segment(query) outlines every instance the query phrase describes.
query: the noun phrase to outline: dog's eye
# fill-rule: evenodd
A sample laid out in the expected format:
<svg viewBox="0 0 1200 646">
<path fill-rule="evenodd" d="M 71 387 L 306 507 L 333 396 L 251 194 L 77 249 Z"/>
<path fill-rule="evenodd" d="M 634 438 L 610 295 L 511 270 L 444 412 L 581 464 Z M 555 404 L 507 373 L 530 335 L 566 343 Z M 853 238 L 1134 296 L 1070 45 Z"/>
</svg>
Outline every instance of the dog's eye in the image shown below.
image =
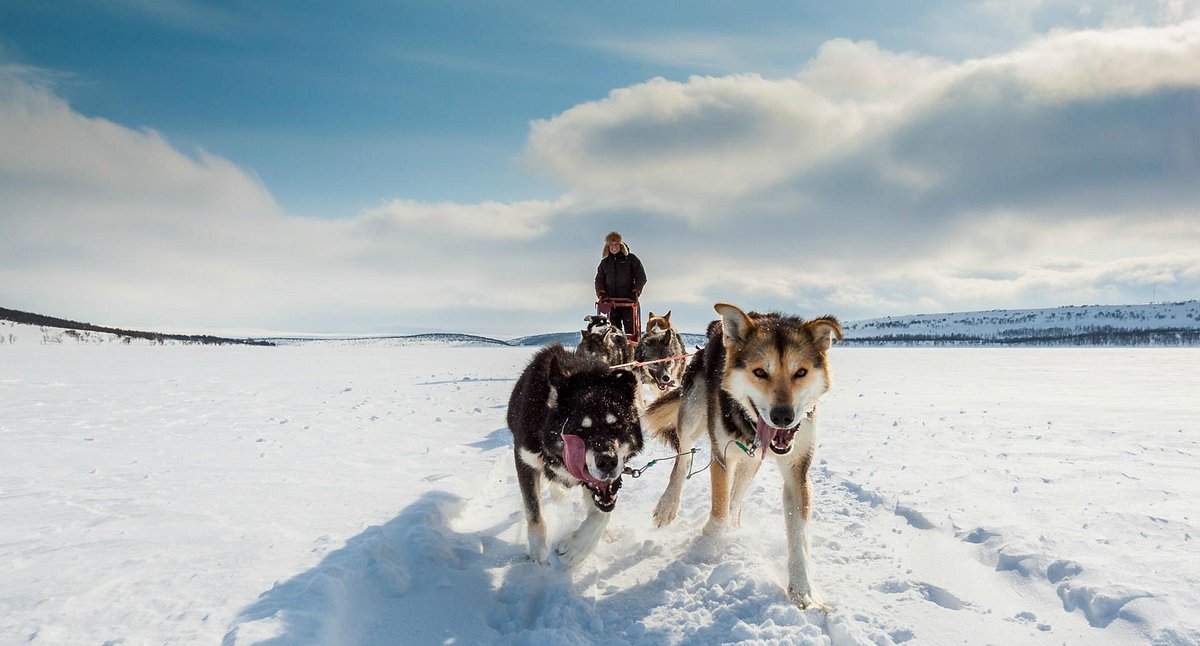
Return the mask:
<svg viewBox="0 0 1200 646">
<path fill-rule="evenodd" d="M 753 370 L 753 375 L 760 379 L 768 379 L 768 374 L 763 368 L 757 368 Z"/>
<path fill-rule="evenodd" d="M 799 368 L 794 375 L 794 379 L 799 379 L 804 377 L 808 374 L 808 370 L 805 368 Z"/>
</svg>

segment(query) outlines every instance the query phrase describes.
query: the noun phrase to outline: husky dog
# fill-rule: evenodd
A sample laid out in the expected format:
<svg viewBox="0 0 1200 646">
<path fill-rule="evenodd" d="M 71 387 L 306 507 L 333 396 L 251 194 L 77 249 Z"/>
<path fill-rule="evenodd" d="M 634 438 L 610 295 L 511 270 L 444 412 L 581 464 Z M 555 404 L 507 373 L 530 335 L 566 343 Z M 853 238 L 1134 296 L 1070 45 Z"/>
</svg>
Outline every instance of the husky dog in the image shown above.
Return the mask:
<svg viewBox="0 0 1200 646">
<path fill-rule="evenodd" d="M 596 358 L 612 366 L 625 364 L 633 361 L 634 351 L 632 346 L 624 334 L 610 323 L 609 319 L 603 315 L 591 315 L 584 318 L 588 323 L 587 329 L 581 331 L 581 340 L 575 351 L 580 356 Z"/>
<path fill-rule="evenodd" d="M 507 421 L 514 438 L 516 470 L 527 516 L 529 556 L 537 562 L 548 563 L 549 551 L 540 495 L 543 481 L 566 487 L 580 486 L 588 512 L 581 526 L 555 550 L 567 567 L 579 563 L 592 551 L 607 524 L 610 513 L 615 507 L 625 462 L 643 449 L 643 437 L 635 406 L 636 377 L 627 370 L 613 370 L 597 360 L 574 355 L 555 342 L 535 354 L 514 387 L 508 406 Z"/>
<path fill-rule="evenodd" d="M 677 386 L 682 375 L 686 364 L 684 345 L 678 331 L 674 329 L 670 322 L 671 311 L 657 317 L 652 311 L 649 314 L 645 333 L 635 351 L 635 359 L 639 362 L 655 361 L 675 357 L 671 360 L 640 366 L 639 373 L 643 383 L 654 385 L 661 391 Z"/>
<path fill-rule="evenodd" d="M 649 407 L 642 420 L 644 427 L 669 443 L 679 453 L 688 452 L 707 431 L 712 456 L 711 475 L 712 487 L 711 510 L 705 534 L 740 525 L 743 497 L 766 456 L 777 463 L 783 475 L 783 509 L 787 534 L 789 599 L 803 609 L 810 606 L 826 609 L 811 587 L 807 527 L 811 510 L 811 492 L 808 472 L 815 450 L 815 405 L 831 385 L 827 354 L 834 338 L 843 339 L 839 321 L 829 316 L 808 321 L 778 314 L 745 313 L 736 306 L 720 303 L 714 307 L 722 318 L 709 325 L 707 346 L 692 359 L 684 374 L 681 387 L 661 397 Z M 656 525 L 665 526 L 676 518 L 682 486 L 691 466 L 687 460 L 676 460 L 669 482 L 653 513 Z"/>
</svg>

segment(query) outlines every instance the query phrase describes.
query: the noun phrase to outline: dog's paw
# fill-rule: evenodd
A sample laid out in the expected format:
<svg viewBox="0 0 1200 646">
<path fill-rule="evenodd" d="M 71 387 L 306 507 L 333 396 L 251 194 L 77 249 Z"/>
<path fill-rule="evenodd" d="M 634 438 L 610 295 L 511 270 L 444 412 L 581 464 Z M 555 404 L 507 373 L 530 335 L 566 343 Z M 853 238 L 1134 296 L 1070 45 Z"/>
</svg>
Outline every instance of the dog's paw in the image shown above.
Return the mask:
<svg viewBox="0 0 1200 646">
<path fill-rule="evenodd" d="M 542 565 L 549 565 L 549 550 L 544 547 L 542 549 L 535 551 L 531 550 L 528 554 L 529 559 L 535 563 Z"/>
<path fill-rule="evenodd" d="M 531 561 L 543 565 L 549 565 L 549 549 L 544 538 L 535 537 L 531 537 L 528 547 L 528 555 Z"/>
<path fill-rule="evenodd" d="M 572 568 L 583 562 L 594 549 L 596 541 L 580 532 L 576 532 L 556 547 L 555 552 L 563 566 L 567 568 Z"/>
<path fill-rule="evenodd" d="M 789 586 L 787 593 L 789 600 L 794 604 L 801 609 L 814 609 L 826 613 L 830 612 L 831 608 L 826 604 L 809 589 L 802 590 Z"/>
<path fill-rule="evenodd" d="M 725 532 L 728 528 L 728 524 L 725 522 L 719 522 L 710 517 L 702 529 L 702 535 L 709 536 L 719 535 Z"/>
<path fill-rule="evenodd" d="M 678 501 L 669 501 L 665 499 L 660 499 L 655 508 L 653 514 L 653 519 L 655 526 L 660 528 L 668 526 L 675 520 L 678 510 Z"/>
</svg>

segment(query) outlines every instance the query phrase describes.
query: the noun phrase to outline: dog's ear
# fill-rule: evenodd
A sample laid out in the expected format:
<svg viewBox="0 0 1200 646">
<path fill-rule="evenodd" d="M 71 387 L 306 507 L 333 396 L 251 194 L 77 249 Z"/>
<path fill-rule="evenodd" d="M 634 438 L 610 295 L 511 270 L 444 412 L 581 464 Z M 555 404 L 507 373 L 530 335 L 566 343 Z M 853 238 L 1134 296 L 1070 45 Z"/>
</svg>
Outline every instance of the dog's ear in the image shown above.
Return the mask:
<svg viewBox="0 0 1200 646">
<path fill-rule="evenodd" d="M 551 399 L 556 399 L 557 394 L 555 391 L 565 386 L 570 373 L 561 366 L 558 356 L 551 355 L 547 368 L 547 379 L 551 387 Z"/>
<path fill-rule="evenodd" d="M 824 352 L 830 348 L 834 337 L 839 341 L 844 340 L 843 331 L 837 319 L 832 316 L 824 316 L 805 323 L 805 327 L 812 336 L 819 351 Z"/>
<path fill-rule="evenodd" d="M 669 324 L 670 324 L 671 311 L 669 310 L 661 317 Z"/>
<path fill-rule="evenodd" d="M 722 317 L 722 326 L 724 339 L 727 344 L 745 342 L 754 326 L 753 321 L 739 308 L 733 305 L 725 303 L 717 303 L 714 308 Z"/>
<path fill-rule="evenodd" d="M 655 315 L 651 310 L 648 314 L 647 320 L 655 318 Z"/>
</svg>

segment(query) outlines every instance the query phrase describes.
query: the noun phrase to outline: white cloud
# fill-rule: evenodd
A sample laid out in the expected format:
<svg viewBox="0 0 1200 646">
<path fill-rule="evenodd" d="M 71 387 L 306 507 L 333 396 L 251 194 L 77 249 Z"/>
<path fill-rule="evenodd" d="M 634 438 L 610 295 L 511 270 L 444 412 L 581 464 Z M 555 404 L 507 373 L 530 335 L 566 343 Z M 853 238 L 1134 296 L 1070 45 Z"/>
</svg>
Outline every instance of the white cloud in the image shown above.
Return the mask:
<svg viewBox="0 0 1200 646">
<path fill-rule="evenodd" d="M 1035 231 L 1027 219 L 985 219 L 968 235 L 951 237 L 949 244 L 932 256 L 908 259 L 890 268 L 873 271 L 865 282 L 840 284 L 828 301 L 848 308 L 882 312 L 956 311 L 1002 307 L 1039 307 L 1066 304 L 1145 302 L 1153 297 L 1182 300 L 1200 293 L 1200 226 L 1174 228 L 1175 244 L 1163 244 L 1164 238 L 1145 234 L 1135 221 L 1098 221 L 1044 225 Z M 1005 233 L 1005 227 L 1020 227 L 1027 231 L 1015 244 Z M 1123 246 L 1115 242 L 1123 239 L 1130 243 Z"/>
<path fill-rule="evenodd" d="M 941 75 L 954 67 L 949 62 L 908 52 L 893 53 L 882 50 L 873 42 L 857 42 L 845 39 L 836 39 L 825 42 L 818 50 L 817 56 L 800 71 L 797 78 L 804 85 L 819 95 L 835 101 L 899 107 L 919 97 L 920 92 Z"/>
<path fill-rule="evenodd" d="M 206 219 L 235 219 L 245 212 L 278 215 L 280 211 L 262 184 L 227 160 L 201 152 L 195 159 L 179 153 L 154 130 L 136 131 L 100 118 L 89 118 L 79 114 L 40 83 L 29 83 L 23 70 L 9 67 L 0 70 L 0 139 L 6 143 L 0 150 L 0 184 L 11 199 L 27 194 L 73 200 L 85 194 L 92 196 L 106 195 L 114 200 L 171 198 L 181 208 L 192 211 Z M 90 208 L 65 214 L 84 222 L 96 214 Z M 163 216 L 173 219 L 168 210 Z"/>
<path fill-rule="evenodd" d="M 311 220 L 287 214 L 252 173 L 212 154 L 183 154 L 157 133 L 83 116 L 19 69 L 0 72 L 0 303 L 111 323 L 362 328 L 391 323 L 512 332 L 569 329 L 591 306 L 591 281 L 603 233 L 620 228 L 648 268 L 647 309 L 671 309 L 686 329 L 701 330 L 715 300 L 810 314 L 831 312 L 845 318 L 926 311 L 1195 297 L 1200 291 L 1200 191 L 1200 124 L 1194 117 L 1200 90 L 1200 20 L 1166 27 L 1051 33 L 1009 53 L 955 62 L 843 40 L 830 41 L 792 77 L 772 79 L 755 74 L 646 81 L 531 124 L 525 158 L 563 183 L 565 195 L 553 201 L 426 203 L 397 199 L 340 220 Z"/>
<path fill-rule="evenodd" d="M 490 201 L 478 204 L 425 203 L 408 200 L 394 200 L 361 215 L 361 228 L 379 234 L 400 231 L 410 234 L 417 232 L 434 235 L 450 235 L 470 238 L 507 239 L 517 240 L 535 238 L 546 233 L 553 215 L 563 207 L 543 201 L 504 203 Z"/>
<path fill-rule="evenodd" d="M 1051 33 L 1011 52 L 959 62 L 883 50 L 873 43 L 831 40 L 794 77 L 775 80 L 758 76 L 694 77 L 683 83 L 658 79 L 619 90 L 532 125 L 526 158 L 566 184 L 579 204 L 620 195 L 646 213 L 680 219 L 691 249 L 709 262 L 687 264 L 688 279 L 677 282 L 688 301 L 727 294 L 804 309 L 823 302 L 861 314 L 1022 305 L 1027 298 L 1046 305 L 1079 300 L 1145 299 L 1145 281 L 1156 281 L 1180 297 L 1195 297 L 1200 286 L 1181 269 L 1180 251 L 1200 241 L 1200 195 L 1193 180 L 1200 171 L 1200 128 L 1193 111 L 1200 93 L 1200 20 L 1169 26 Z M 1144 271 L 1106 271 L 1129 265 Z"/>
<path fill-rule="evenodd" d="M 727 201 L 786 182 L 825 172 L 845 173 L 838 164 L 868 166 L 901 189 L 926 190 L 943 175 L 953 176 L 960 158 L 987 159 L 981 152 L 955 146 L 1011 143 L 988 140 L 990 111 L 1006 120 L 1049 114 L 1047 103 L 1066 109 L 1110 99 L 1126 99 L 1179 88 L 1195 90 L 1200 86 L 1200 20 L 1169 27 L 1052 34 L 1012 53 L 957 63 L 883 51 L 873 44 L 831 40 L 795 78 L 767 79 L 760 76 L 693 77 L 685 83 L 657 79 L 614 91 L 605 99 L 578 105 L 550 119 L 533 122 L 525 156 L 534 165 L 587 197 L 598 193 L 640 196 L 642 205 L 663 206 L 702 219 L 730 206 Z M 979 142 L 937 141 L 939 159 L 915 165 L 885 150 L 910 133 L 938 125 L 922 121 L 936 115 L 939 121 L 966 120 Z M 1104 132 L 1078 132 L 1078 126 L 1060 122 L 1054 132 L 1033 134 L 1060 138 L 1049 144 L 1071 146 L 1073 136 L 1103 137 Z M 1138 116 L 1141 127 L 1157 127 L 1148 114 Z M 1122 158 L 1121 150 L 1098 150 Z"/>
<path fill-rule="evenodd" d="M 1013 53 L 966 63 L 961 67 L 960 78 L 964 80 L 979 76 L 993 82 L 1006 77 L 1024 87 L 1030 100 L 1064 101 L 1121 95 L 1135 95 L 1166 88 L 1200 86 L 1200 20 L 1161 28 L 1138 27 L 1118 30 L 1067 32 L 1053 34 Z"/>
<path fill-rule="evenodd" d="M 563 282 L 548 274 L 522 281 L 521 274 L 538 274 L 529 247 L 569 205 L 535 201 L 511 203 L 427 204 L 398 200 L 341 220 L 306 219 L 286 214 L 253 174 L 224 159 L 205 153 L 184 155 L 154 130 L 135 130 L 76 112 L 43 83 L 32 81 L 30 71 L 6 67 L 0 79 L 0 215 L 0 299 L 7 305 L 114 324 L 259 325 L 279 328 L 314 320 L 328 326 L 394 325 L 439 309 L 543 311 L 545 302 L 528 298 L 532 284 L 545 295 L 563 292 Z"/>
<path fill-rule="evenodd" d="M 658 78 L 633 87 L 614 90 L 606 99 L 577 106 L 552 119 L 532 123 L 527 152 L 534 164 L 565 181 L 570 187 L 588 194 L 618 192 L 623 195 L 665 196 L 692 211 L 700 211 L 708 200 L 728 198 L 770 185 L 835 154 L 865 128 L 865 119 L 793 80 L 771 81 L 754 74 L 725 77 L 693 77 L 685 84 Z"/>
</svg>

